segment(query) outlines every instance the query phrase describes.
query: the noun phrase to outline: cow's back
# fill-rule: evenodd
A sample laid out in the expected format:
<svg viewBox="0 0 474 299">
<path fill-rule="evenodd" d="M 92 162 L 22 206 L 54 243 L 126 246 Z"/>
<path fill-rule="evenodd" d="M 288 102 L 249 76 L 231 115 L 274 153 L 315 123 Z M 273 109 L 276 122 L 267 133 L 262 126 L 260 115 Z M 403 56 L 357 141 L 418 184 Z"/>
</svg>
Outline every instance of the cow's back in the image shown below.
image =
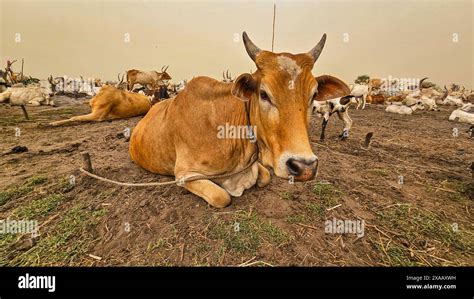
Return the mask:
<svg viewBox="0 0 474 299">
<path fill-rule="evenodd" d="M 143 115 L 147 113 L 151 106 L 150 100 L 145 96 L 140 94 L 124 91 L 108 85 L 102 87 L 98 94 L 89 102 L 93 111 L 98 110 L 105 110 L 109 111 L 108 118 L 112 119 L 117 118 L 126 118 Z"/>
<path fill-rule="evenodd" d="M 230 94 L 231 84 L 222 83 L 213 79 L 205 77 L 198 77 L 189 82 L 185 89 L 174 98 L 159 103 L 153 106 L 148 113 L 137 125 L 133 131 L 130 143 L 130 153 L 133 160 L 142 167 L 152 172 L 171 175 L 178 174 L 185 169 L 193 169 L 198 173 L 212 174 L 225 172 L 236 167 L 241 162 L 236 156 L 236 152 L 248 147 L 249 142 L 240 140 L 218 138 L 218 126 L 227 124 L 236 125 L 245 125 L 245 110 L 243 102 Z M 248 156 L 252 155 L 252 150 L 248 149 Z"/>
<path fill-rule="evenodd" d="M 44 98 L 45 96 L 44 91 L 40 88 L 42 87 L 38 87 L 34 86 L 36 87 L 15 87 L 11 89 L 10 101 L 13 103 L 22 102 L 26 103 L 29 101 L 39 97 Z"/>
</svg>

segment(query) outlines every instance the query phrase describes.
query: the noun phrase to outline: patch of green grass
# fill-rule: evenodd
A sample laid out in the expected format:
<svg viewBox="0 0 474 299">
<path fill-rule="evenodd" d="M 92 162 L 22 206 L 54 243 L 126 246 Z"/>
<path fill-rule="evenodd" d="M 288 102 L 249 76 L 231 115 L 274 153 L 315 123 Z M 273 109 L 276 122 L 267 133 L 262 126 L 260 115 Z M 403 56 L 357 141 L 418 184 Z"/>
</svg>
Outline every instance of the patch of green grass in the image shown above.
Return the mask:
<svg viewBox="0 0 474 299">
<path fill-rule="evenodd" d="M 166 244 L 166 240 L 162 238 L 160 238 L 154 241 L 149 243 L 147 247 L 147 252 L 148 252 L 152 251 L 156 249 L 160 249 L 164 247 Z"/>
<path fill-rule="evenodd" d="M 393 242 L 389 244 L 388 248 L 382 248 L 381 244 L 377 242 L 374 242 L 375 248 L 380 252 L 385 252 L 383 256 L 383 260 L 388 264 L 392 266 L 418 266 L 423 265 L 418 262 L 408 253 L 406 249 L 397 244 Z"/>
<path fill-rule="evenodd" d="M 57 182 L 55 186 L 55 190 L 57 190 L 57 192 L 64 193 L 66 193 L 74 189 L 74 185 L 71 184 L 69 180 L 69 178 L 62 178 Z"/>
<path fill-rule="evenodd" d="M 61 109 L 57 109 L 45 110 L 40 112 L 41 115 L 48 115 L 46 116 L 55 115 L 70 115 L 74 113 L 74 110 L 71 108 L 59 108 Z"/>
<path fill-rule="evenodd" d="M 368 172 L 369 172 L 376 175 L 383 177 L 388 177 L 389 175 L 389 174 L 388 170 L 384 169 L 380 169 L 377 168 L 373 169 L 369 169 Z"/>
<path fill-rule="evenodd" d="M 464 182 L 456 181 L 449 181 L 444 184 L 444 186 L 448 189 L 450 189 L 456 191 L 456 193 L 449 193 L 448 196 L 449 199 L 455 201 L 463 203 L 469 202 L 470 201 L 467 193 L 468 189 L 468 184 Z"/>
<path fill-rule="evenodd" d="M 281 228 L 274 224 L 265 220 L 261 219 L 254 213 L 250 214 L 242 212 L 237 212 L 229 219 L 215 219 L 215 223 L 210 224 L 209 235 L 211 239 L 216 239 L 223 240 L 226 250 L 238 253 L 255 253 L 264 240 L 269 242 L 275 246 L 279 246 L 291 239 Z"/>
<path fill-rule="evenodd" d="M 4 266 L 8 264 L 9 260 L 8 255 L 9 257 L 9 249 L 10 245 L 18 238 L 13 234 L 8 233 L 6 234 L 0 234 L 0 266 Z"/>
<path fill-rule="evenodd" d="M 342 192 L 337 186 L 329 183 L 317 182 L 312 189 L 312 192 L 320 198 L 324 204 L 326 208 L 328 208 L 337 205 L 344 194 L 343 190 Z"/>
<path fill-rule="evenodd" d="M 44 183 L 48 180 L 47 179 L 46 177 L 39 176 L 35 176 L 29 179 L 27 184 L 33 186 L 39 185 Z"/>
<path fill-rule="evenodd" d="M 50 212 L 56 208 L 61 202 L 65 200 L 65 196 L 61 194 L 52 194 L 45 197 L 38 199 L 34 200 L 26 206 L 22 206 L 17 209 L 13 212 L 12 216 L 19 219 L 35 219 L 46 216 Z"/>
<path fill-rule="evenodd" d="M 16 256 L 7 265 L 20 266 L 57 265 L 74 265 L 79 263 L 78 259 L 86 254 L 90 248 L 96 237 L 90 232 L 90 228 L 96 226 L 100 220 L 107 211 L 105 208 L 94 211 L 91 211 L 86 207 L 82 205 L 76 205 L 67 211 L 56 224 L 51 227 L 45 232 L 40 231 L 41 237 L 36 245 L 24 252 Z"/>
<path fill-rule="evenodd" d="M 14 186 L 9 188 L 5 190 L 0 191 L 0 206 L 4 205 L 4 204 L 13 199 L 15 199 L 28 193 L 32 191 L 33 191 L 34 187 L 42 184 L 46 182 L 47 178 L 40 176 L 35 176 L 31 178 L 28 181 L 22 185 L 18 186 Z"/>
<path fill-rule="evenodd" d="M 271 243 L 278 246 L 288 241 L 289 240 L 289 236 L 279 227 L 271 222 L 263 221 L 261 223 L 261 227 L 262 231 L 264 234 L 264 236 L 268 238 Z"/>
<path fill-rule="evenodd" d="M 53 265 L 74 265 L 77 258 L 85 253 L 94 239 L 93 228 L 108 211 L 104 208 L 91 211 L 86 205 L 77 205 L 58 214 L 52 224 L 40 228 L 37 243 L 27 250 L 17 248 L 16 243 L 21 235 L 0 234 L 0 265 L 6 265 L 13 266 L 17 265 L 24 266 Z M 22 219 L 37 220 L 39 225 L 58 209 L 68 198 L 64 193 L 72 189 L 68 179 L 61 179 L 47 186 L 48 194 L 35 192 L 35 187 L 44 184 L 48 179 L 36 176 L 28 180 L 25 184 L 8 189 L 8 201 L 30 192 L 28 201 L 19 205 L 9 213 L 8 218 L 13 219 Z"/>
<path fill-rule="evenodd" d="M 309 211 L 310 215 L 320 217 L 324 216 L 326 213 L 326 209 L 322 204 L 314 203 L 307 203 L 305 206 L 308 211 Z"/>
<path fill-rule="evenodd" d="M 4 116 L 0 117 L 0 126 L 6 126 L 15 125 L 20 123 L 33 122 L 31 115 L 29 120 L 25 118 L 22 112 L 20 107 L 16 107 L 18 108 L 18 115 L 12 115 Z M 29 111 L 27 107 L 27 111 Z"/>
<path fill-rule="evenodd" d="M 471 251 L 473 244 L 472 232 L 460 228 L 456 231 L 452 223 L 444 223 L 439 216 L 432 212 L 423 210 L 418 208 L 405 205 L 399 206 L 395 206 L 389 209 L 377 212 L 377 217 L 396 231 L 402 232 L 403 236 L 412 244 L 416 246 L 427 240 L 433 239 L 441 242 L 449 247 L 463 251 Z"/>
<path fill-rule="evenodd" d="M 200 257 L 206 255 L 212 248 L 210 244 L 203 242 L 201 242 L 195 245 L 192 249 L 194 253 L 195 256 Z"/>
<path fill-rule="evenodd" d="M 306 222 L 306 216 L 303 214 L 293 214 L 295 215 L 291 215 L 287 216 L 286 221 L 291 224 L 299 223 L 303 223 Z"/>
<path fill-rule="evenodd" d="M 429 185 L 426 186 L 426 191 L 430 193 L 435 196 L 437 195 L 440 197 L 444 198 L 464 204 L 469 203 L 473 193 L 472 187 L 469 183 L 460 181 L 444 181 L 433 186 Z"/>
</svg>

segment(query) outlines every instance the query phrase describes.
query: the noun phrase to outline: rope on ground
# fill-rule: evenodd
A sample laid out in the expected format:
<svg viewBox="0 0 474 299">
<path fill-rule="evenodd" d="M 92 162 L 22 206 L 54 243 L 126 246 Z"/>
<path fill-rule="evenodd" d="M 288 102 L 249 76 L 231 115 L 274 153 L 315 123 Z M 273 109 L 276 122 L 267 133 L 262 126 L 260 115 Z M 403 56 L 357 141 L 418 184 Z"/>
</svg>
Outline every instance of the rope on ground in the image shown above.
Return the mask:
<svg viewBox="0 0 474 299">
<path fill-rule="evenodd" d="M 255 152 L 251 161 L 247 166 L 237 172 L 226 174 L 208 176 L 210 175 L 199 175 L 193 176 L 186 178 L 176 179 L 172 181 L 160 182 L 138 183 L 121 182 L 103 177 L 92 173 L 82 168 L 78 169 L 83 173 L 89 176 L 98 180 L 117 185 L 131 187 L 139 187 L 158 186 L 162 186 L 176 184 L 181 187 L 184 183 L 199 180 L 203 180 L 220 179 L 229 177 L 240 174 L 244 172 L 254 165 L 254 163 L 258 161 L 258 154 Z"/>
</svg>

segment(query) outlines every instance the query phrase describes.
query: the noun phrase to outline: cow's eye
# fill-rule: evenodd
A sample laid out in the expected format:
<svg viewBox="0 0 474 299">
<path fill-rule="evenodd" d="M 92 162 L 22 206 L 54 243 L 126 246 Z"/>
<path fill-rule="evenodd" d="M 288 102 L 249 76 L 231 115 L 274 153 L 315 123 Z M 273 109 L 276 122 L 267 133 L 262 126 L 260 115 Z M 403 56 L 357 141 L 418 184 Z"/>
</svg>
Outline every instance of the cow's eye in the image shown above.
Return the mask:
<svg viewBox="0 0 474 299">
<path fill-rule="evenodd" d="M 260 93 L 260 98 L 262 101 L 266 101 L 270 103 L 270 99 L 267 93 L 263 90 L 261 90 Z"/>
</svg>

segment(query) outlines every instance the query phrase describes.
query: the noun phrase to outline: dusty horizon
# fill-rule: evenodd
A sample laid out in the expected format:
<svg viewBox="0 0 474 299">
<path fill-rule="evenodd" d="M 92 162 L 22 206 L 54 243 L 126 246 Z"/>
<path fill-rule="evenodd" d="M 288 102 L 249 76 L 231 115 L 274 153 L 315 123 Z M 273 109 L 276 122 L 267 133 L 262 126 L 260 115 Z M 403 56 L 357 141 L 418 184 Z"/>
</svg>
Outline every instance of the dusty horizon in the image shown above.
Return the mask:
<svg viewBox="0 0 474 299">
<path fill-rule="evenodd" d="M 103 80 L 116 80 L 117 74 L 133 68 L 144 70 L 160 70 L 163 65 L 169 65 L 169 72 L 174 82 L 202 75 L 221 79 L 223 71 L 229 69 L 233 76 L 256 69 L 245 51 L 240 35 L 244 29 L 261 49 L 271 50 L 273 2 L 267 1 L 252 2 L 236 1 L 215 2 L 211 1 L 188 2 L 184 1 L 57 1 L 53 0 L 27 1 L 0 0 L 0 56 L 2 69 L 7 60 L 18 60 L 13 69 L 19 73 L 21 66 L 21 58 L 25 59 L 25 74 L 43 79 L 50 75 L 89 78 L 97 77 Z M 470 0 L 442 1 L 389 0 L 385 1 L 347 1 L 276 1 L 275 52 L 299 53 L 309 51 L 325 32 L 328 36 L 324 50 L 313 70 L 314 75 L 332 74 L 351 84 L 357 76 L 367 74 L 374 78 L 416 78 L 429 77 L 429 81 L 442 85 L 454 82 L 474 89 L 473 52 L 474 2 Z"/>
</svg>

